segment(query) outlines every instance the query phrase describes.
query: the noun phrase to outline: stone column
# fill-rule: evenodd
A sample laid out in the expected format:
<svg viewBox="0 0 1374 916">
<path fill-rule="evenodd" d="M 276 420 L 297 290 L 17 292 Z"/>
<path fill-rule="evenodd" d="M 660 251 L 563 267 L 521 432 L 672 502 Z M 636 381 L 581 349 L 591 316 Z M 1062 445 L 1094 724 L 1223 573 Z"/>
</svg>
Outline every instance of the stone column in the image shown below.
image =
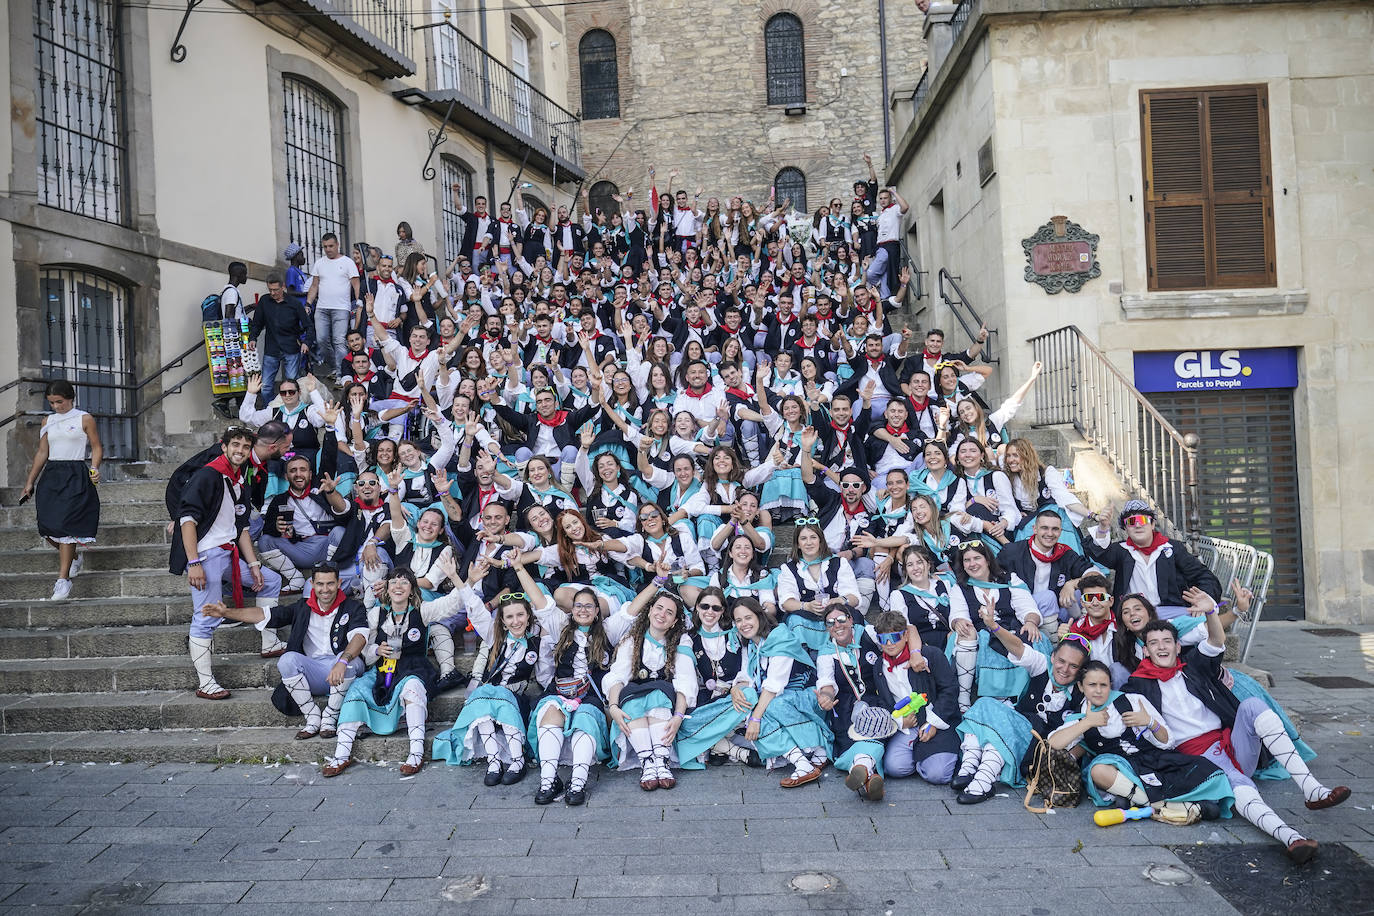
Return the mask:
<svg viewBox="0 0 1374 916">
<path fill-rule="evenodd" d="M 929 73 L 932 79 L 941 67 L 951 48 L 953 40 L 951 26 L 957 4 L 949 2 L 931 2 L 927 9 L 923 32 L 927 45 L 927 52 Z M 923 1 L 918 0 L 918 9 Z"/>
</svg>

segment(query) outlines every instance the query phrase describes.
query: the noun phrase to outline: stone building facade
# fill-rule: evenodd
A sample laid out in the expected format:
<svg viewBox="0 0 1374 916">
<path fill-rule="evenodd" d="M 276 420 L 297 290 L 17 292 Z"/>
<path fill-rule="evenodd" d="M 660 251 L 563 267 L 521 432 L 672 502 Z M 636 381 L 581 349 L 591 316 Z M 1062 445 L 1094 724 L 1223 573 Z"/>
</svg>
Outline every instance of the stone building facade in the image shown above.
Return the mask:
<svg viewBox="0 0 1374 916">
<path fill-rule="evenodd" d="M 992 386 L 1005 394 L 1030 370 L 1036 337 L 1072 324 L 1183 433 L 1196 433 L 1203 466 L 1200 528 L 1275 554 L 1273 609 L 1325 622 L 1374 623 L 1374 536 L 1368 520 L 1374 492 L 1365 443 L 1373 423 L 1370 289 L 1374 287 L 1374 49 L 1374 10 L 1366 4 L 1328 0 L 1304 3 L 1149 0 L 1107 5 L 1077 0 L 974 0 L 957 16 L 954 6 L 932 7 L 932 76 L 893 150 L 893 180 L 910 203 L 908 244 L 932 274 L 946 267 L 995 334 L 1000 366 Z M 1075 291 L 1051 292 L 1029 279 L 1024 241 L 1060 215 L 1095 235 L 1099 275 Z M 1219 215 L 1255 204 L 1251 235 L 1223 226 L 1164 228 L 1171 195 L 1211 181 L 1205 204 Z M 1215 261 L 1218 279 L 1161 278 L 1182 265 Z M 928 321 L 960 331 L 954 313 L 935 296 Z M 1060 395 L 1043 380 L 1018 419 Z M 1174 107 L 1170 128 L 1148 133 L 1162 98 Z M 1250 98 L 1248 128 L 1217 100 Z M 1291 371 L 1252 374 L 1252 359 L 1283 359 Z M 1248 262 L 1252 274 L 1220 277 L 1226 258 Z M 1183 139 L 1206 144 L 1183 156 Z"/>
<path fill-rule="evenodd" d="M 865 0 L 747 0 L 743 2 L 670 0 L 612 0 L 566 8 L 570 105 L 582 100 L 584 156 L 590 183 L 608 181 L 644 200 L 649 163 L 657 167 L 660 190 L 673 166 L 682 172 L 676 187 L 705 187 L 707 195 L 743 194 L 762 206 L 780 169 L 795 168 L 804 174 L 810 211 L 834 196 L 849 197 L 853 180 L 867 177 L 862 155 L 869 153 L 881 178 L 884 160 L 884 106 L 879 11 L 884 17 L 889 92 L 914 84 L 924 62 L 921 16 L 913 2 Z M 804 102 L 770 105 L 764 35 L 767 23 L 779 14 L 795 16 L 801 24 L 804 54 Z M 614 38 L 619 101 L 618 117 L 593 118 L 583 90 L 579 51 L 587 34 L 602 30 Z"/>
</svg>

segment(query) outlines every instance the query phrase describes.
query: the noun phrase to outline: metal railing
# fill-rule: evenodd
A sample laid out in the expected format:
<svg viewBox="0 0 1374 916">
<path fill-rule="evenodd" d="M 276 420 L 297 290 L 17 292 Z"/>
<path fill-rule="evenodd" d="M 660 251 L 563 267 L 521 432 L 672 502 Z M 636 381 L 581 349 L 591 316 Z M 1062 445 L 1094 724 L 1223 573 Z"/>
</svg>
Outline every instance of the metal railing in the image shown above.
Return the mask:
<svg viewBox="0 0 1374 916">
<path fill-rule="evenodd" d="M 968 22 L 972 17 L 976 0 L 960 0 L 954 12 L 951 22 L 951 46 L 957 41 L 959 36 Z"/>
<path fill-rule="evenodd" d="M 980 330 L 986 323 L 976 310 L 958 283 L 959 277 L 951 275 L 944 267 L 938 271 L 938 288 L 941 297 L 970 340 L 976 339 Z M 994 356 L 994 340 L 998 331 L 989 328 L 988 337 L 984 345 L 981 358 L 990 365 L 1000 363 L 1000 358 Z"/>
<path fill-rule="evenodd" d="M 917 84 L 912 93 L 911 100 L 913 118 L 920 109 L 930 91 L 931 77 L 928 64 L 923 70 L 922 74 Z"/>
<path fill-rule="evenodd" d="M 346 27 L 350 24 L 371 36 L 387 50 L 393 51 L 403 60 L 407 61 L 411 58 L 412 36 L 412 0 L 303 0 L 306 4 Z"/>
<path fill-rule="evenodd" d="M 1079 329 L 1071 325 L 1030 339 L 1035 358 L 1044 366 L 1036 388 L 1035 426 L 1071 423 L 1112 466 L 1131 497 L 1144 500 L 1154 507 L 1168 531 L 1197 535 L 1201 528 L 1198 508 L 1197 435 L 1179 433 Z"/>
<path fill-rule="evenodd" d="M 1243 664 L 1250 650 L 1272 579 L 1274 560 L 1271 554 L 1242 543 L 1201 535 L 1190 540 L 1189 548 L 1216 576 L 1225 594 L 1230 593 L 1232 581 L 1254 594 L 1249 607 L 1243 613 L 1237 608 L 1237 620 L 1232 626 L 1231 635 L 1235 636 L 1238 644 L 1237 660 Z"/>
<path fill-rule="evenodd" d="M 82 401 L 81 391 L 86 388 L 101 392 L 114 391 L 129 395 L 122 410 L 113 412 L 89 411 L 98 421 L 127 421 L 136 429 L 135 420 L 170 396 L 180 393 L 187 384 L 208 371 L 208 361 L 172 385 L 164 388 L 155 396 L 147 400 L 142 397 L 143 389 L 164 377 L 170 370 L 182 366 L 187 358 L 198 351 L 204 352 L 204 341 L 199 341 L 141 381 L 126 384 L 122 383 L 71 380 L 78 396 L 78 404 Z M 22 376 L 0 386 L 0 394 L 22 385 L 31 385 L 30 394 L 40 392 L 54 379 L 35 376 Z M 0 430 L 17 421 L 20 417 L 45 415 L 47 411 L 25 409 L 20 402 L 12 413 L 0 419 Z M 136 435 L 129 454 L 117 454 L 107 445 L 107 458 L 135 458 L 139 452 Z M 16 401 L 22 402 L 24 395 L 21 391 Z"/>
<path fill-rule="evenodd" d="M 442 98 L 442 93 L 454 93 L 471 108 L 482 113 L 508 131 L 539 149 L 579 166 L 581 162 L 580 120 L 486 51 L 448 20 L 419 27 L 432 31 L 433 43 L 427 59 L 427 91 Z"/>
</svg>

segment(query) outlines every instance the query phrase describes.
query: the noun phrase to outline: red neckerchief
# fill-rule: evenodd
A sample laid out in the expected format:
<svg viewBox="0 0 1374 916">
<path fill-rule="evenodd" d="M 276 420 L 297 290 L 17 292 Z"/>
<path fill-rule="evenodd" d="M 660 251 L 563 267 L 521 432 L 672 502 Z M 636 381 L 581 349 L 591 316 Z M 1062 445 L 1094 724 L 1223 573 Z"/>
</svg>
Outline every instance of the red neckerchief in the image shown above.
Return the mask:
<svg viewBox="0 0 1374 916">
<path fill-rule="evenodd" d="M 790 309 L 781 310 L 776 313 L 776 319 L 779 324 L 789 324 L 796 320 L 796 314 Z"/>
<path fill-rule="evenodd" d="M 342 589 L 337 592 L 333 604 L 327 609 L 321 610 L 318 603 L 317 595 L 313 592 L 306 602 L 313 614 L 322 617 L 326 617 L 334 613 L 347 597 L 345 593 Z"/>
<path fill-rule="evenodd" d="M 586 340 L 590 342 L 594 341 L 602 336 L 600 330 L 596 330 L 591 333 L 587 335 Z"/>
<path fill-rule="evenodd" d="M 568 415 L 568 411 L 564 410 L 560 410 L 555 412 L 552 417 L 547 418 L 536 412 L 535 417 L 541 424 L 551 427 L 557 427 L 563 425 Z"/>
<path fill-rule="evenodd" d="M 1071 623 L 1070 633 L 1081 635 L 1091 641 L 1103 635 L 1113 623 L 1109 616 L 1098 623 L 1091 623 L 1085 615 Z"/>
<path fill-rule="evenodd" d="M 893 429 L 889 424 L 885 424 L 885 429 L 891 436 L 902 437 L 906 435 L 909 429 L 908 425 L 904 423 L 900 429 Z"/>
<path fill-rule="evenodd" d="M 707 327 L 707 323 L 703 318 L 699 323 L 687 322 L 687 326 L 694 329 L 699 330 L 703 328 Z"/>
<path fill-rule="evenodd" d="M 536 334 L 535 340 L 541 343 L 548 344 L 552 343 L 553 341 L 550 331 L 550 337 L 544 337 Z"/>
<path fill-rule="evenodd" d="M 371 512 L 375 511 L 383 506 L 384 502 L 379 498 L 375 504 L 370 505 L 361 500 L 359 497 L 354 497 L 355 504 L 362 510 L 366 512 Z"/>
<path fill-rule="evenodd" d="M 297 494 L 292 487 L 288 486 L 287 494 L 291 498 L 299 500 L 303 500 L 308 498 L 311 495 L 312 491 L 309 485 L 302 493 Z"/>
<path fill-rule="evenodd" d="M 1069 547 L 1062 543 L 1057 543 L 1049 554 L 1045 554 L 1036 549 L 1032 541 L 1029 548 L 1032 555 L 1038 560 L 1045 563 L 1051 563 L 1070 551 Z"/>
<path fill-rule="evenodd" d="M 819 334 L 811 341 L 809 343 L 804 335 L 799 338 L 798 345 L 804 348 L 815 348 L 819 340 Z"/>
<path fill-rule="evenodd" d="M 701 399 L 712 391 L 713 387 L 709 382 L 699 393 L 693 391 L 690 387 L 686 389 L 684 393 L 688 396 L 697 399 Z"/>
<path fill-rule="evenodd" d="M 943 354 L 939 352 L 933 353 L 923 348 L 922 355 L 924 360 L 928 362 L 938 362 L 941 358 Z"/>
<path fill-rule="evenodd" d="M 910 663 L 911 655 L 909 646 L 904 646 L 902 652 L 894 658 L 884 653 L 883 658 L 888 672 L 894 671 L 900 665 L 904 663 Z"/>
<path fill-rule="evenodd" d="M 412 359 L 418 362 L 422 361 L 429 353 L 429 349 L 423 350 L 420 354 L 416 354 L 407 347 L 407 353 L 410 357 Z"/>
<path fill-rule="evenodd" d="M 379 276 L 374 276 L 373 279 L 379 283 L 384 284 L 395 285 L 395 281 L 394 277 L 384 279 Z"/>
<path fill-rule="evenodd" d="M 1140 662 L 1133 674 L 1135 676 L 1165 682 L 1180 673 L 1187 663 L 1180 661 L 1172 668 L 1163 668 L 1159 666 L 1150 659 L 1146 658 Z"/>
<path fill-rule="evenodd" d="M 918 413 L 925 411 L 931 406 L 931 400 L 928 395 L 923 401 L 917 402 L 914 396 L 908 395 L 908 399 L 914 411 Z"/>
<path fill-rule="evenodd" d="M 232 466 L 225 455 L 221 454 L 209 462 L 207 466 L 213 468 L 236 485 L 242 484 L 242 467 L 236 468 Z"/>
<path fill-rule="evenodd" d="M 719 326 L 726 334 L 737 335 L 743 330 L 742 326 L 732 329 L 727 325 Z"/>
<path fill-rule="evenodd" d="M 856 302 L 853 303 L 856 310 L 863 314 L 869 314 L 875 311 L 875 304 L 871 299 L 869 306 L 866 308 L 860 305 Z"/>
<path fill-rule="evenodd" d="M 1151 554 L 1164 545 L 1168 543 L 1168 539 L 1158 532 L 1155 532 L 1151 543 L 1143 547 L 1138 546 L 1133 542 L 1129 542 L 1129 546 L 1143 555 L 1148 558 Z"/>
<path fill-rule="evenodd" d="M 484 489 L 479 485 L 478 495 L 479 499 L 479 514 L 494 497 L 496 493 L 496 488 L 494 484 L 489 488 Z"/>
<path fill-rule="evenodd" d="M 674 297 L 670 296 L 666 299 L 660 296 L 655 295 L 654 299 L 662 306 L 666 308 L 674 302 Z"/>
<path fill-rule="evenodd" d="M 375 376 L 375 372 L 370 370 L 366 375 L 359 376 L 355 375 L 352 382 L 359 384 L 366 384 L 372 380 Z"/>
<path fill-rule="evenodd" d="M 249 463 L 253 470 L 260 471 L 266 471 L 266 464 L 257 455 L 255 451 L 250 450 L 249 457 Z"/>
<path fill-rule="evenodd" d="M 501 338 L 500 335 L 494 336 L 490 336 L 484 332 L 479 339 L 485 342 L 492 343 L 500 342 Z"/>
<path fill-rule="evenodd" d="M 682 206 L 680 205 L 676 207 L 678 212 L 691 212 L 691 207 L 687 206 Z"/>
<path fill-rule="evenodd" d="M 866 356 L 865 357 L 872 367 L 876 369 L 882 367 L 884 363 L 884 357 L 881 356 L 876 358 Z"/>
<path fill-rule="evenodd" d="M 741 388 L 735 388 L 727 387 L 726 392 L 743 400 L 750 400 L 755 396 L 752 387 L 747 389 Z"/>
<path fill-rule="evenodd" d="M 848 518 L 852 518 L 867 512 L 866 508 L 863 503 L 862 498 L 860 500 L 854 504 L 854 508 L 851 509 L 849 503 L 842 499 L 841 506 L 845 514 Z"/>
</svg>

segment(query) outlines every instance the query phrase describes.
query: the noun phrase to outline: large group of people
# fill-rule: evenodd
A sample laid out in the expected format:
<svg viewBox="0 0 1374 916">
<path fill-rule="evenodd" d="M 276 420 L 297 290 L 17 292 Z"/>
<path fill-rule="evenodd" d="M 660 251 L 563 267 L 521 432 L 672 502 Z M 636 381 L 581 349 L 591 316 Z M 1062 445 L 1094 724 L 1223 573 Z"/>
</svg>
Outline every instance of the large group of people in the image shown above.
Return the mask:
<svg viewBox="0 0 1374 916">
<path fill-rule="evenodd" d="M 406 775 L 433 761 L 484 766 L 486 786 L 513 785 L 533 774 L 535 804 L 585 802 L 592 767 L 636 772 L 643 791 L 671 789 L 683 772 L 723 763 L 784 770 L 782 788 L 806 786 L 833 765 L 860 799 L 881 800 L 886 779 L 912 777 L 953 788 L 961 805 L 984 802 L 1001 785 L 1023 787 L 1038 747 L 1070 752 L 1096 804 L 1146 808 L 1172 823 L 1240 813 L 1304 862 L 1317 851 L 1260 798 L 1254 778 L 1291 776 L 1313 809 L 1343 802 L 1349 790 L 1322 786 L 1305 765 L 1313 754 L 1258 683 L 1220 664 L 1227 625 L 1252 597 L 1239 588 L 1228 607 L 1220 581 L 1161 528 L 1147 502 L 1095 514 L 1010 426 L 1040 367 L 995 405 L 979 395 L 993 370 L 978 360 L 987 331 L 952 353 L 938 328 L 918 333 L 894 320 L 909 306 L 909 274 L 900 253 L 901 196 L 868 180 L 806 217 L 784 202 L 692 197 L 670 177 L 638 210 L 631 192 L 611 214 L 580 205 L 528 211 L 517 192 L 493 212 L 484 198 L 457 203 L 466 229 L 460 254 L 435 270 L 404 223 L 395 255 L 325 236 L 308 275 L 299 244 L 249 316 L 269 372 L 251 380 L 236 424 L 169 482 L 173 573 L 187 575 L 195 609 L 188 646 L 204 700 L 227 698 L 212 669 L 211 636 L 226 619 L 256 626 L 283 676 L 272 702 L 302 723 L 296 738 L 334 741 L 322 773 L 330 778 L 348 769 L 359 733 L 407 735 Z M 463 689 L 462 714 L 425 749 L 429 699 Z M 470 670 L 456 662 L 469 631 L 478 648 Z"/>
</svg>

